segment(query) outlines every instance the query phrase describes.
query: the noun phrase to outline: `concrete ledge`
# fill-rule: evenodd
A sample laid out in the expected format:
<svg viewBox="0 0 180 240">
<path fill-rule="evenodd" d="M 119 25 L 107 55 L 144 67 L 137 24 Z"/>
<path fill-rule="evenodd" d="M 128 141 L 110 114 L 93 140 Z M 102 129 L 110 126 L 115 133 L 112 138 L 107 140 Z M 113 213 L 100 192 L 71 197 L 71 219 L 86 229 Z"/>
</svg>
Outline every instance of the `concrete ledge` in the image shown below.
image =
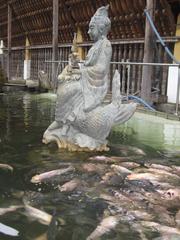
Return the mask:
<svg viewBox="0 0 180 240">
<path fill-rule="evenodd" d="M 7 92 L 8 90 L 8 92 L 19 91 L 24 91 L 26 89 L 26 85 L 20 84 L 12 84 L 6 83 L 2 88 L 3 92 Z"/>
<path fill-rule="evenodd" d="M 25 85 L 25 80 L 21 78 L 13 78 L 6 83 L 8 84 L 19 84 L 22 85 L 20 84 Z"/>
<path fill-rule="evenodd" d="M 157 104 L 156 108 L 158 112 L 159 111 L 165 112 L 169 114 L 174 114 L 176 110 L 176 104 L 170 103 L 164 103 L 160 104 Z M 179 111 L 179 115 L 180 113 L 180 106 L 179 104 L 179 110 L 178 108 Z"/>
<path fill-rule="evenodd" d="M 28 79 L 30 80 L 26 80 L 26 86 L 29 88 L 39 88 L 39 81 L 35 80 L 34 80 Z"/>
<path fill-rule="evenodd" d="M 177 116 L 174 114 L 167 113 L 165 112 L 155 111 L 151 111 L 149 110 L 144 108 L 138 107 L 137 110 L 137 112 L 146 113 L 144 114 L 152 115 L 160 117 L 171 120 L 180 121 L 180 115 L 178 116 Z"/>
</svg>

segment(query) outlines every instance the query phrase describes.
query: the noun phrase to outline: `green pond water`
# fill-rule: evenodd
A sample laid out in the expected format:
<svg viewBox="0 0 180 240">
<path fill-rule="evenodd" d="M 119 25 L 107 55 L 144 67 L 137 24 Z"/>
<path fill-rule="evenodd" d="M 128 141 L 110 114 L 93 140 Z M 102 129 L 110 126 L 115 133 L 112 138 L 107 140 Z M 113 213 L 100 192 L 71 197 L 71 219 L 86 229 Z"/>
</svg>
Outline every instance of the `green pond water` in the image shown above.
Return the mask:
<svg viewBox="0 0 180 240">
<path fill-rule="evenodd" d="M 53 215 L 57 218 L 62 217 L 66 223 L 64 226 L 46 226 L 31 218 L 24 214 L 22 209 L 2 215 L 0 215 L 0 222 L 19 231 L 19 236 L 14 237 L 6 235 L 0 232 L 0 239 L 39 239 L 84 240 L 95 229 L 103 215 L 105 210 L 108 209 L 107 202 L 98 197 L 99 191 L 106 192 L 110 191 L 111 186 L 100 189 L 94 187 L 101 180 L 99 175 L 83 173 L 80 171 L 66 176 L 58 181 L 50 182 L 46 184 L 34 184 L 30 182 L 32 176 L 37 174 L 73 164 L 80 168 L 81 164 L 87 163 L 89 157 L 94 155 L 119 156 L 127 156 L 131 151 L 131 146 L 142 150 L 147 154 L 136 161 L 144 162 L 149 161 L 161 164 L 170 165 L 180 165 L 180 122 L 172 121 L 140 113 L 136 113 L 133 118 L 126 123 L 122 125 L 114 127 L 109 137 L 110 151 L 107 153 L 73 153 L 60 150 L 53 144 L 47 145 L 42 144 L 42 135 L 54 118 L 55 95 L 46 93 L 39 94 L 35 93 L 20 92 L 16 93 L 9 93 L 0 95 L 0 163 L 10 164 L 15 170 L 12 172 L 0 169 L 0 208 L 7 207 L 14 205 L 21 205 L 25 203 L 47 212 Z M 137 240 L 141 239 L 139 234 L 136 230 L 131 228 L 131 224 L 126 221 L 121 221 L 117 227 L 108 233 L 103 235 L 100 239 Z M 75 177 L 81 178 L 89 184 L 85 190 L 80 190 L 69 193 L 60 193 L 57 189 L 57 185 L 70 180 Z M 152 239 L 159 236 L 156 232 L 147 231 L 146 235 L 147 239 Z M 40 236 L 48 232 L 48 237 L 37 238 Z"/>
</svg>

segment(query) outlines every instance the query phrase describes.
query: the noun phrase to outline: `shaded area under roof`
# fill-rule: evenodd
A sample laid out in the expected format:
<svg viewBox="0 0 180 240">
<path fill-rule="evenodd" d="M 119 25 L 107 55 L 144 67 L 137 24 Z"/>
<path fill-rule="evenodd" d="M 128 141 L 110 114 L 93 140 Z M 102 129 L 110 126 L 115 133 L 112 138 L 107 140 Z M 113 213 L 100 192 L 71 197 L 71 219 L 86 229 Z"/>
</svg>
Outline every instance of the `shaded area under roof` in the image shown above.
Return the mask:
<svg viewBox="0 0 180 240">
<path fill-rule="evenodd" d="M 109 13 L 112 23 L 112 27 L 109 36 L 110 40 L 134 38 L 144 38 L 145 17 L 143 12 L 146 6 L 146 0 L 63 0 L 59 0 L 59 43 L 68 43 L 72 41 L 74 32 L 77 31 L 78 26 L 81 29 L 84 41 L 90 41 L 87 34 L 88 26 L 90 19 L 98 7 L 108 4 L 110 5 L 110 9 Z M 52 40 L 52 22 L 53 0 L 11 0 L 8 1 L 12 8 L 12 46 L 24 46 L 26 37 L 27 36 L 31 45 L 51 44 Z M 155 14 L 155 23 L 159 32 L 163 36 L 174 36 L 175 33 L 176 19 L 180 5 L 179 0 L 161 0 L 156 1 Z M 4 40 L 5 46 L 7 45 L 7 19 L 8 5 L 7 0 L 1 0 L 0 13 L 0 39 Z"/>
</svg>

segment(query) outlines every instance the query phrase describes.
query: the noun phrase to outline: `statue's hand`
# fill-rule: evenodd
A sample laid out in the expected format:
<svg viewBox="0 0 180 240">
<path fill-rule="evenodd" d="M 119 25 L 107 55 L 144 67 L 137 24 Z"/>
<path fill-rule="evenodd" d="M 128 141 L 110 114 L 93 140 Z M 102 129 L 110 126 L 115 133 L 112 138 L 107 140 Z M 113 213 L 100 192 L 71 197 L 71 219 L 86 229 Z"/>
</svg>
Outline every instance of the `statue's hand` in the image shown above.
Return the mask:
<svg viewBox="0 0 180 240">
<path fill-rule="evenodd" d="M 66 76 L 68 71 L 68 64 L 63 70 L 61 73 L 61 74 L 58 75 L 58 82 L 60 83 L 64 81 L 65 81 Z"/>
<path fill-rule="evenodd" d="M 63 74 L 59 74 L 61 75 L 58 75 L 58 81 L 61 82 L 65 80 L 65 76 Z"/>
<path fill-rule="evenodd" d="M 66 75 L 65 77 L 65 81 L 70 81 L 71 80 L 71 76 L 70 75 Z"/>
<path fill-rule="evenodd" d="M 73 68 L 71 74 L 71 80 L 75 81 L 73 80 L 77 81 L 80 80 L 81 76 L 81 72 L 80 69 L 77 69 Z"/>
</svg>

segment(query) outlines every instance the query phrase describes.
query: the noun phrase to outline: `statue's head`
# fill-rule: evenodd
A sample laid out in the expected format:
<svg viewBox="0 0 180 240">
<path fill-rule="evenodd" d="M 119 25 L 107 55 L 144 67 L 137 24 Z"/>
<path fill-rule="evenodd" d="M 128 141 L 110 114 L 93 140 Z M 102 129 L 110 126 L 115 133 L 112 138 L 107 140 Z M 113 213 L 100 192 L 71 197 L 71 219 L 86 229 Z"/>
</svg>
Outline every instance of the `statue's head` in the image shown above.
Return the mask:
<svg viewBox="0 0 180 240">
<path fill-rule="evenodd" d="M 89 29 L 88 33 L 90 36 L 91 40 L 97 41 L 102 36 L 107 36 L 107 35 L 109 31 L 111 26 L 111 22 L 108 16 L 108 11 L 109 5 L 105 6 L 104 6 L 98 9 L 94 15 L 91 19 L 90 23 L 89 24 Z"/>
</svg>

